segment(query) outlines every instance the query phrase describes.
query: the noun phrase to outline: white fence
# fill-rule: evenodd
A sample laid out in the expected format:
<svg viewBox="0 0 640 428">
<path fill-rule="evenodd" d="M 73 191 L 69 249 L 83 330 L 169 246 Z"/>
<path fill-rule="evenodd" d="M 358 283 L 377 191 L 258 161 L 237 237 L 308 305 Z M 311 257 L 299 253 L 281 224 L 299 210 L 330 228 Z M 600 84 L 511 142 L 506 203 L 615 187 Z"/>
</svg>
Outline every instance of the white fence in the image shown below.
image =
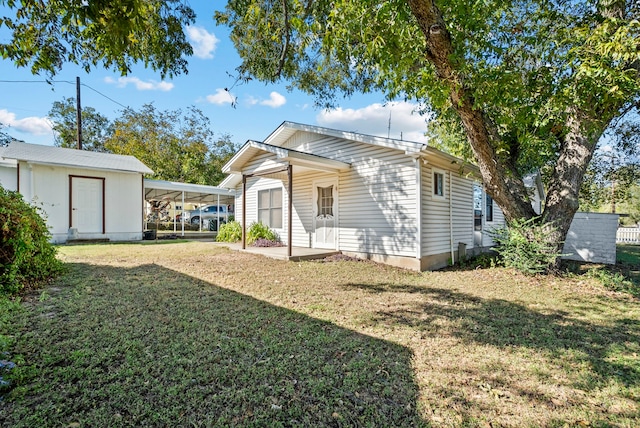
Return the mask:
<svg viewBox="0 0 640 428">
<path fill-rule="evenodd" d="M 635 228 L 627 227 L 621 227 L 617 229 L 616 238 L 616 243 L 623 243 L 640 244 L 640 228 L 634 227 Z"/>
</svg>

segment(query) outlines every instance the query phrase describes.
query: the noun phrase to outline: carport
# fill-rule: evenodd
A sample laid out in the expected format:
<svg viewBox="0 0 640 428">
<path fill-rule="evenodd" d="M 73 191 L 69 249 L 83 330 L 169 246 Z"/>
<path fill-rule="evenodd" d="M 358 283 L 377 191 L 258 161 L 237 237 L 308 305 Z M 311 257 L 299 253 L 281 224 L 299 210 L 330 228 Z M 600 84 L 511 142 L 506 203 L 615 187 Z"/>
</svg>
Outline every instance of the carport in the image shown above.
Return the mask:
<svg viewBox="0 0 640 428">
<path fill-rule="evenodd" d="M 235 190 L 211 186 L 185 183 L 159 180 L 144 179 L 145 221 L 145 230 L 146 226 L 147 202 L 154 201 L 173 202 L 174 206 L 179 203 L 181 207 L 182 216 L 181 214 L 180 228 L 181 236 L 185 236 L 184 219 L 184 211 L 185 203 L 191 203 L 201 205 L 209 204 L 224 205 L 233 205 L 235 200 Z M 174 234 L 178 232 L 178 223 L 173 217 Z"/>
</svg>

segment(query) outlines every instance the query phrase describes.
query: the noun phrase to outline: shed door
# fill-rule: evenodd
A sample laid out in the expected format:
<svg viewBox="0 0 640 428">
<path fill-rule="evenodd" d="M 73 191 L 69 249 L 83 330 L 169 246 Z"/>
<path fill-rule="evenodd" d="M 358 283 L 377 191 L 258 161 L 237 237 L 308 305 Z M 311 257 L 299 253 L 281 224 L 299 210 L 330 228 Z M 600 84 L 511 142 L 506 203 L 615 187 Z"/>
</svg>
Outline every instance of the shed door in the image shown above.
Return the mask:
<svg viewBox="0 0 640 428">
<path fill-rule="evenodd" d="M 99 178 L 71 177 L 71 226 L 77 229 L 79 233 L 103 233 L 103 186 L 104 180 Z"/>
<path fill-rule="evenodd" d="M 333 181 L 322 182 L 314 183 L 313 195 L 314 215 L 314 248 L 336 249 L 337 206 L 337 183 Z"/>
</svg>

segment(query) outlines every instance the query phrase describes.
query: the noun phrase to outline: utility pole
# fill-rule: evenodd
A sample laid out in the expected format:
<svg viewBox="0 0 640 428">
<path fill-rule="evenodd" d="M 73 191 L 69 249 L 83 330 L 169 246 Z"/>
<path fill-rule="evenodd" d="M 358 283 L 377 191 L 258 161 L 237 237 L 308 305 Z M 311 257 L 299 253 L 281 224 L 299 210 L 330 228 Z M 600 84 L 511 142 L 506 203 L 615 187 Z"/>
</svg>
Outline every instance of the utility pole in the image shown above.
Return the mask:
<svg viewBox="0 0 640 428">
<path fill-rule="evenodd" d="M 80 78 L 78 75 L 76 78 L 76 92 L 77 110 L 76 114 L 77 124 L 77 149 L 82 151 L 82 130 L 81 107 L 81 101 Z"/>
</svg>

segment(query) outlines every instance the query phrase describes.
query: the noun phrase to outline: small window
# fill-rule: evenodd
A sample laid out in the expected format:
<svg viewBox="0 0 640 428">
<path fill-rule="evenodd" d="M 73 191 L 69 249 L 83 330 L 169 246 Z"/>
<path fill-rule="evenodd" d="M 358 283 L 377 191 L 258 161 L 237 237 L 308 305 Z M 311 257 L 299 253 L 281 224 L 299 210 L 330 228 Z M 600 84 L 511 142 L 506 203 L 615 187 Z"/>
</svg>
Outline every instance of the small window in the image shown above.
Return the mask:
<svg viewBox="0 0 640 428">
<path fill-rule="evenodd" d="M 493 221 L 493 201 L 492 197 L 488 194 L 486 194 L 486 221 L 491 222 Z"/>
<path fill-rule="evenodd" d="M 283 196 L 281 188 L 276 188 L 274 189 L 262 190 L 258 192 L 258 220 L 267 226 L 273 228 L 278 229 L 282 229 L 282 208 L 283 204 L 282 197 Z"/>
<path fill-rule="evenodd" d="M 317 187 L 318 197 L 318 215 L 322 217 L 333 217 L 333 186 L 327 187 Z"/>
<path fill-rule="evenodd" d="M 433 177 L 433 187 L 434 185 L 433 191 L 435 196 L 444 196 L 444 174 L 439 172 L 434 172 Z"/>
</svg>

